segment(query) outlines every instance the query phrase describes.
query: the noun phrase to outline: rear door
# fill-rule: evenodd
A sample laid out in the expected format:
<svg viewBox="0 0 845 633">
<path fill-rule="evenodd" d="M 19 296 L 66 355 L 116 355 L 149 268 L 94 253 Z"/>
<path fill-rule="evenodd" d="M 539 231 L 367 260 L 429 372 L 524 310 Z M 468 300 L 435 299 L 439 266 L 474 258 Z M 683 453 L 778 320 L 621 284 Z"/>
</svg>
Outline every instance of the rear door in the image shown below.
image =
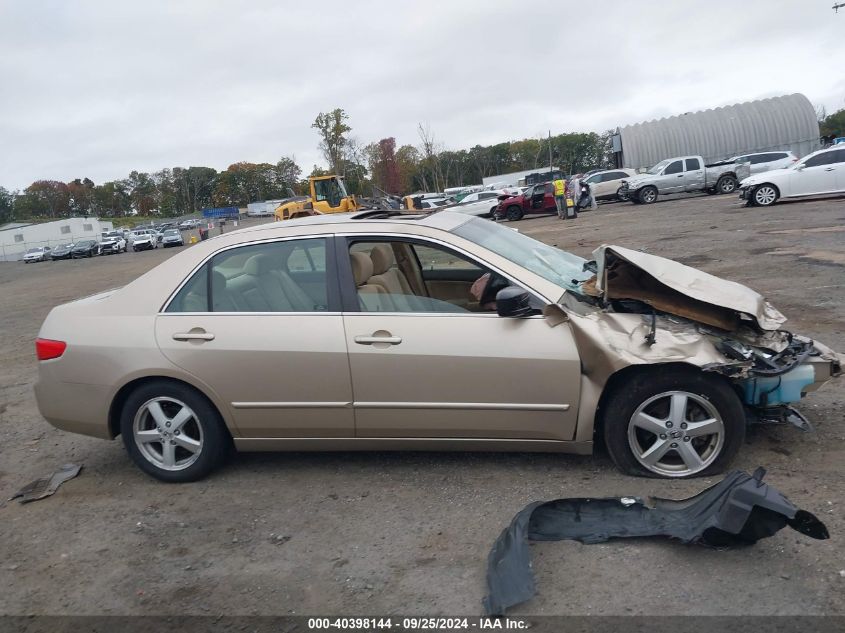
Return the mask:
<svg viewBox="0 0 845 633">
<path fill-rule="evenodd" d="M 352 375 L 357 437 L 401 438 L 570 440 L 574 438 L 580 387 L 580 362 L 569 327 L 550 327 L 541 316 L 518 319 L 499 317 L 483 291 L 475 298 L 470 289 L 486 273 L 497 273 L 483 263 L 440 242 L 424 238 L 404 239 L 372 235 L 348 238 L 354 253 L 373 253 L 386 242 L 393 249 L 395 262 L 387 269 L 383 254 L 370 259 L 379 261 L 372 278 L 353 281 L 352 271 L 341 274 L 344 292 L 344 321 Z M 403 249 L 410 244 L 421 261 L 418 273 L 425 281 L 425 290 L 418 290 L 414 273 L 400 265 Z M 383 289 L 380 302 L 367 301 L 364 294 L 376 292 L 375 285 Z M 381 285 L 386 277 L 392 278 L 391 289 Z M 338 251 L 340 266 L 348 254 Z"/>
<path fill-rule="evenodd" d="M 242 245 L 219 252 L 191 276 L 156 319 L 156 338 L 161 351 L 169 360 L 207 384 L 228 407 L 241 436 L 251 438 L 353 437 L 354 433 L 351 381 L 332 249 L 326 249 L 332 238 L 321 236 Z"/>
<path fill-rule="evenodd" d="M 698 157 L 689 157 L 684 160 L 685 171 L 684 172 L 684 187 L 685 191 L 699 191 L 704 189 L 705 179 L 704 167 Z"/>
</svg>

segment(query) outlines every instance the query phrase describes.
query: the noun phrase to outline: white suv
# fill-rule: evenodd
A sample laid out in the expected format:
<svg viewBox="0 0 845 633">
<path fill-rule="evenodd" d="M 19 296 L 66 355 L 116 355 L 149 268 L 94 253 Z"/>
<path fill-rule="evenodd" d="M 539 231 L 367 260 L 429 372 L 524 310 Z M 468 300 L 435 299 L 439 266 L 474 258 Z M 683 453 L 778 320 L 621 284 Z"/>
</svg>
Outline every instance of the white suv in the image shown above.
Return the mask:
<svg viewBox="0 0 845 633">
<path fill-rule="evenodd" d="M 734 157 L 728 162 L 745 163 L 750 163 L 750 175 L 772 170 L 787 168 L 799 160 L 791 151 L 774 151 L 769 152 L 746 154 Z"/>
<path fill-rule="evenodd" d="M 845 147 L 833 147 L 810 154 L 788 168 L 763 172 L 745 179 L 740 184 L 740 197 L 757 206 L 769 206 L 781 198 L 795 198 L 808 196 L 845 194 Z"/>
<path fill-rule="evenodd" d="M 146 250 L 157 248 L 158 245 L 157 232 L 149 229 L 134 230 L 130 236 L 130 241 L 133 251 Z"/>
</svg>

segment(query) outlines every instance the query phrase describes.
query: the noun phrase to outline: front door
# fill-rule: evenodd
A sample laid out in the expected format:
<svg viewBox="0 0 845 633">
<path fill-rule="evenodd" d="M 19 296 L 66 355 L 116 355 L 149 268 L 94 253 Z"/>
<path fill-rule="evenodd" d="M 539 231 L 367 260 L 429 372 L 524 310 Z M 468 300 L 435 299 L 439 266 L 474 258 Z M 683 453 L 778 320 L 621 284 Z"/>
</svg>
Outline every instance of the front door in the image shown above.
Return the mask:
<svg viewBox="0 0 845 633">
<path fill-rule="evenodd" d="M 841 159 L 845 160 L 845 150 L 836 150 L 818 154 L 807 159 L 803 162 L 804 168 L 799 170 L 794 170 L 790 176 L 791 195 L 797 196 L 832 193 L 838 190 L 837 180 L 841 170 L 845 169 L 845 162 L 837 159 L 839 154 Z"/>
<path fill-rule="evenodd" d="M 683 160 L 676 160 L 667 165 L 662 175 L 656 182 L 660 194 L 671 193 L 676 193 L 684 190 L 684 173 Z"/>
<path fill-rule="evenodd" d="M 334 274 L 332 250 L 325 247 L 329 238 L 319 237 L 246 245 L 219 252 L 191 277 L 156 320 L 156 340 L 166 358 L 206 383 L 228 407 L 241 437 L 258 438 L 311 437 L 354 437 L 351 384 L 342 316 L 339 311 L 339 297 Z"/>
<path fill-rule="evenodd" d="M 356 288 L 347 288 L 344 318 L 353 387 L 357 437 L 430 438 L 496 438 L 546 440 L 573 440 L 575 431 L 580 387 L 580 361 L 568 326 L 549 327 L 541 315 L 518 319 L 499 317 L 495 311 L 495 291 L 513 282 L 488 269 L 484 264 L 432 241 L 370 238 L 356 238 L 351 243 Z"/>
</svg>

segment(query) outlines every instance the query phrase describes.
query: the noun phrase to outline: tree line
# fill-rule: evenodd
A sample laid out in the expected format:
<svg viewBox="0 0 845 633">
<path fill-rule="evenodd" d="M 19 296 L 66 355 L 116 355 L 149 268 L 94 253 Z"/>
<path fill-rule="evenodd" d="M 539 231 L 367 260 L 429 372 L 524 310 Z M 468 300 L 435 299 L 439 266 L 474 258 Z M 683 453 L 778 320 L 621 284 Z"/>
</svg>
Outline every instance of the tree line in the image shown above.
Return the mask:
<svg viewBox="0 0 845 633">
<path fill-rule="evenodd" d="M 511 172 L 547 168 L 550 161 L 568 174 L 612 166 L 611 130 L 602 134 L 577 132 L 537 137 L 450 151 L 427 124 L 418 124 L 419 143 L 397 146 L 394 136 L 363 145 L 354 135 L 349 116 L 341 107 L 316 116 L 312 126 L 318 133 L 320 150 L 329 169 L 313 166 L 310 176 L 334 173 L 343 176 L 349 190 L 359 195 L 372 196 L 375 187 L 387 193 L 398 195 L 418 191 L 441 191 L 448 187 L 480 184 L 485 177 Z M 97 184 L 86 177 L 69 182 L 39 179 L 21 191 L 9 191 L 0 186 L 0 221 L 43 219 L 85 215 L 120 217 L 136 213 L 145 216 L 153 214 L 171 217 L 193 213 L 210 206 L 246 206 L 249 202 L 286 197 L 290 191 L 300 194 L 308 193 L 308 182 L 293 156 L 282 156 L 275 164 L 238 162 L 219 172 L 211 167 L 173 167 L 150 173 L 133 171 L 124 179 Z M 845 136 L 845 108 L 829 115 L 820 110 L 819 121 L 822 135 Z"/>
</svg>

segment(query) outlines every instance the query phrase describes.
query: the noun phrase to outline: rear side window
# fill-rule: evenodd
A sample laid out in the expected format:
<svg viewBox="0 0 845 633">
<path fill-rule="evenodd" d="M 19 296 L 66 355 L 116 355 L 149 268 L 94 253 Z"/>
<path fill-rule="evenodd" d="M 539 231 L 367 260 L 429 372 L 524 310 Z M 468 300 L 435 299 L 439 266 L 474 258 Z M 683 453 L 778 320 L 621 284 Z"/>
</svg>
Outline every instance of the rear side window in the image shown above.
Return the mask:
<svg viewBox="0 0 845 633">
<path fill-rule="evenodd" d="M 679 160 L 680 161 L 675 161 L 668 165 L 664 173 L 664 174 L 668 175 L 682 173 L 683 171 L 683 162 Z"/>
<path fill-rule="evenodd" d="M 230 249 L 216 255 L 193 275 L 172 300 L 166 312 L 319 312 L 328 310 L 329 302 L 326 257 L 326 239 L 313 238 L 251 245 Z"/>
<path fill-rule="evenodd" d="M 700 163 L 699 159 L 695 158 L 687 158 L 686 161 L 686 170 L 691 171 L 700 170 Z"/>
</svg>

